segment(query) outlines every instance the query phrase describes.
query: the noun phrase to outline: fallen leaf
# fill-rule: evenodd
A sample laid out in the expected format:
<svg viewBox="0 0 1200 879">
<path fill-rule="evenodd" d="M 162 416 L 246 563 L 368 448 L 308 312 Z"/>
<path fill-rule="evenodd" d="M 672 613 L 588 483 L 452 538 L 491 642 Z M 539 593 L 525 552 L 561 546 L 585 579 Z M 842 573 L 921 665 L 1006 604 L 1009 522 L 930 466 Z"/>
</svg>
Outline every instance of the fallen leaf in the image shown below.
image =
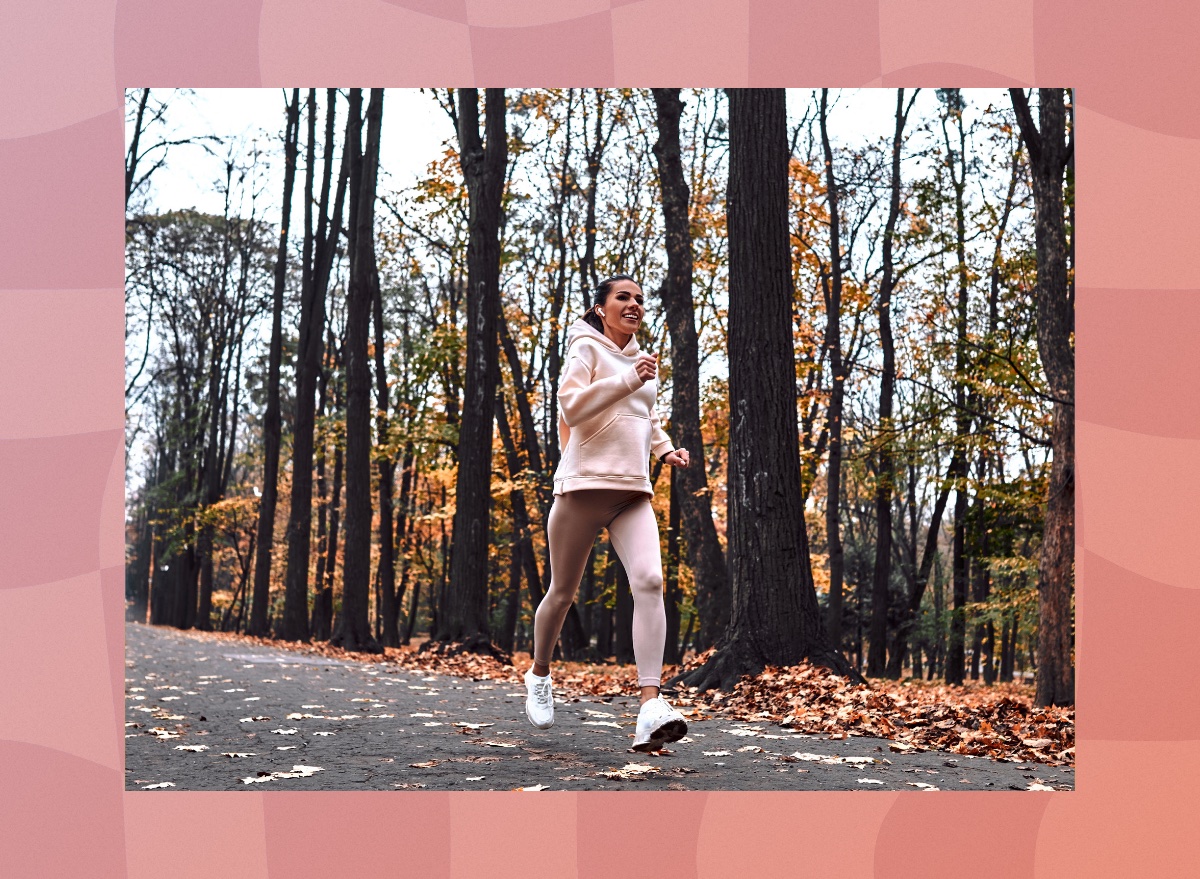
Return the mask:
<svg viewBox="0 0 1200 879">
<path fill-rule="evenodd" d="M 408 764 L 412 768 L 432 768 L 440 764 L 442 761 L 436 759 L 418 763 Z"/>
<path fill-rule="evenodd" d="M 163 783 L 152 784 L 140 789 L 144 790 L 148 790 L 165 788 L 169 787 L 173 787 L 176 785 L 171 782 L 161 782 Z"/>
<path fill-rule="evenodd" d="M 249 752 L 222 752 L 220 755 L 232 758 L 241 758 L 257 756 L 255 753 Z"/>
<path fill-rule="evenodd" d="M 270 731 L 275 734 L 288 735 L 296 734 L 298 730 L 294 728 L 281 728 Z"/>
<path fill-rule="evenodd" d="M 175 747 L 176 750 L 180 750 L 194 752 L 199 752 L 210 749 L 208 745 L 180 745 Z"/>
<path fill-rule="evenodd" d="M 651 764 L 630 763 L 620 769 L 611 770 L 597 774 L 603 777 L 621 780 L 642 780 L 650 774 L 661 772 L 660 767 Z"/>
<path fill-rule="evenodd" d="M 872 779 L 866 778 L 861 778 L 856 781 L 861 784 L 874 784 L 881 785 L 885 783 L 881 780 Z"/>
</svg>

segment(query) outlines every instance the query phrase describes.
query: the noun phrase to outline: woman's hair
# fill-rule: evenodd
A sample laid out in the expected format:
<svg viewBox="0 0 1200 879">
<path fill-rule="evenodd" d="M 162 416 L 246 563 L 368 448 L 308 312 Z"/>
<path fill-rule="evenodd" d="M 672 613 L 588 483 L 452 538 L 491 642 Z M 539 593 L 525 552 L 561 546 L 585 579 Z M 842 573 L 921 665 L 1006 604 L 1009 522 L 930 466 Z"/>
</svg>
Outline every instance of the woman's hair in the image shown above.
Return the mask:
<svg viewBox="0 0 1200 879">
<path fill-rule="evenodd" d="M 603 321 L 595 312 L 595 308 L 604 304 L 615 282 L 623 280 L 628 280 L 637 283 L 633 277 L 627 274 L 619 273 L 605 279 L 599 283 L 596 289 L 593 304 L 583 316 L 582 319 L 599 332 L 603 332 Z"/>
</svg>

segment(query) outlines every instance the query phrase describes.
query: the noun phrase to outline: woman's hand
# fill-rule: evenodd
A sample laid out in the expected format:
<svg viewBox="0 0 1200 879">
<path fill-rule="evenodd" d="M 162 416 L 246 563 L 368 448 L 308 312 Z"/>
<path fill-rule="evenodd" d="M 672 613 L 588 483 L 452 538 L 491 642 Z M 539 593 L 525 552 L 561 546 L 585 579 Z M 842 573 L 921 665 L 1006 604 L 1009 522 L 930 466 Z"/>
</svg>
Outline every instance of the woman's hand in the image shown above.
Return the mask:
<svg viewBox="0 0 1200 879">
<path fill-rule="evenodd" d="M 663 463 L 680 468 L 687 468 L 689 464 L 689 454 L 686 449 L 680 448 L 674 450 L 663 457 Z"/>
<path fill-rule="evenodd" d="M 641 353 L 636 359 L 634 365 L 635 372 L 643 382 L 656 378 L 656 372 L 657 356 L 653 354 Z"/>
</svg>

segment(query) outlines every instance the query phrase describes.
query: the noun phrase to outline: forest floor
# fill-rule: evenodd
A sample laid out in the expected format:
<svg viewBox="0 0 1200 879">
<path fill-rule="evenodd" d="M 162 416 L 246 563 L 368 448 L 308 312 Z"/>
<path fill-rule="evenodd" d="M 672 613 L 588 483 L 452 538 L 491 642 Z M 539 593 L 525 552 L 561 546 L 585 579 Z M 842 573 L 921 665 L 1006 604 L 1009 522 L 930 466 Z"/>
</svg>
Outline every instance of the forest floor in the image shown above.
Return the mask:
<svg viewBox="0 0 1200 879">
<path fill-rule="evenodd" d="M 373 656 L 310 645 L 126 623 L 126 788 L 180 790 L 615 790 L 1074 790 L 1073 711 L 1030 708 L 1028 687 L 952 688 L 878 681 L 862 688 L 809 666 L 769 670 L 730 693 L 663 693 L 688 718 L 688 735 L 656 755 L 630 751 L 637 706 L 634 671 L 629 667 L 555 663 L 556 724 L 548 730 L 534 729 L 524 717 L 521 654 L 512 666 L 474 655 L 440 656 L 405 648 Z"/>
</svg>

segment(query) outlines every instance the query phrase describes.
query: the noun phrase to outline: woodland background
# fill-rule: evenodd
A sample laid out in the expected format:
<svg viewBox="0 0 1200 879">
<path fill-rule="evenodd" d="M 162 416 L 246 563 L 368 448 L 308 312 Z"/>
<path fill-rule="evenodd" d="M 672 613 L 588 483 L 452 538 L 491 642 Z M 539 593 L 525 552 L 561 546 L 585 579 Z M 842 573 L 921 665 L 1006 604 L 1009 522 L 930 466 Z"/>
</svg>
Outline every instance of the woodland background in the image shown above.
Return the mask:
<svg viewBox="0 0 1200 879">
<path fill-rule="evenodd" d="M 384 90 L 291 90 L 280 95 L 275 141 L 247 143 L 217 130 L 180 130 L 171 119 L 188 92 L 127 92 L 126 227 L 127 602 L 132 619 L 374 649 L 422 640 L 527 651 L 533 611 L 549 580 L 543 529 L 558 455 L 555 398 L 565 332 L 602 276 L 621 270 L 641 279 L 649 301 L 642 345 L 660 354 L 660 411 L 675 442 L 694 454 L 689 471 L 653 468 L 666 572 L 669 663 L 716 647 L 688 682 L 729 687 L 738 675 L 811 657 L 844 673 L 1000 682 L 1035 675 L 1041 705 L 1073 702 L 1073 176 L 1070 91 L 900 90 L 874 136 L 839 136 L 830 107 L 852 96 L 817 90 L 786 109 L 781 90 L 426 90 L 442 112 L 447 140 L 418 179 L 389 178 L 380 159 Z M 618 559 L 601 539 L 560 642 L 564 658 L 630 661 L 632 604 Z M 219 214 L 158 202 L 155 180 L 202 154 L 218 161 Z M 738 491 L 758 472 L 787 504 Z M 751 378 L 786 360 L 785 387 Z M 748 608 L 761 608 L 780 631 L 764 639 Z M 783 478 L 755 466 L 791 458 L 796 472 Z M 730 419 L 731 410 L 764 415 L 772 404 L 795 417 Z"/>
</svg>

